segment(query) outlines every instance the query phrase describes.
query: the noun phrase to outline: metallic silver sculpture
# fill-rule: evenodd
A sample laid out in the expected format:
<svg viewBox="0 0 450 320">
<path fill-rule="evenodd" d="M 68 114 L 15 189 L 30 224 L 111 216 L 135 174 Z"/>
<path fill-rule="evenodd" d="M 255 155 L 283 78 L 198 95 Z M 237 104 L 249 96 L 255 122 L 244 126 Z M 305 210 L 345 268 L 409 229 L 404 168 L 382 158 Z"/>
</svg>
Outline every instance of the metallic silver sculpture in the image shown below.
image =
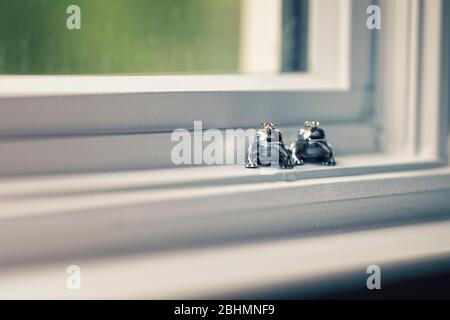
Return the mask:
<svg viewBox="0 0 450 320">
<path fill-rule="evenodd" d="M 324 130 L 319 127 L 319 121 L 305 121 L 305 127 L 299 130 L 298 140 L 291 145 L 292 154 L 294 165 L 302 165 L 304 161 L 317 162 L 322 162 L 323 165 L 332 166 L 336 165 L 336 162 L 334 158 L 334 149 L 330 143 L 326 139 Z"/>
<path fill-rule="evenodd" d="M 260 166 L 268 166 L 277 165 L 281 168 L 288 169 L 292 169 L 294 165 L 293 166 L 292 154 L 290 150 L 286 148 L 283 141 L 281 132 L 276 127 L 276 123 L 262 123 L 260 128 L 257 132 L 253 142 L 248 150 L 246 168 L 256 168 Z"/>
</svg>

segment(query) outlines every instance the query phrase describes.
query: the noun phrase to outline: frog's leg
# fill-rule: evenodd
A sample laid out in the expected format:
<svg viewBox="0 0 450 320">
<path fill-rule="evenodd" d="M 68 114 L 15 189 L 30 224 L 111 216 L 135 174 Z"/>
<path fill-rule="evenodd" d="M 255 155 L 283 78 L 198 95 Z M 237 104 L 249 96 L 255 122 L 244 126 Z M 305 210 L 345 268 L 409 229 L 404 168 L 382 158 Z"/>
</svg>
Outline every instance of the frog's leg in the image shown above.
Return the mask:
<svg viewBox="0 0 450 320">
<path fill-rule="evenodd" d="M 297 156 L 297 151 L 298 151 L 297 147 L 297 143 L 295 142 L 291 144 L 292 155 L 293 165 L 295 166 L 299 165 L 303 165 L 304 163 L 303 159 L 301 157 Z"/>
<path fill-rule="evenodd" d="M 252 145 L 248 148 L 247 162 L 245 166 L 247 168 L 256 168 L 258 167 L 257 162 L 258 164 L 258 152 L 259 144 L 257 139 L 256 138 Z"/>
<path fill-rule="evenodd" d="M 327 142 L 322 142 L 317 145 L 323 150 L 324 154 L 324 159 L 322 163 L 324 165 L 331 166 L 335 166 L 336 164 L 336 162 L 334 158 L 334 152 L 332 146 Z"/>
<path fill-rule="evenodd" d="M 281 144 L 280 148 L 279 161 L 279 166 L 282 168 L 287 169 L 291 169 L 294 167 L 291 150 L 287 149 L 284 144 Z"/>
</svg>

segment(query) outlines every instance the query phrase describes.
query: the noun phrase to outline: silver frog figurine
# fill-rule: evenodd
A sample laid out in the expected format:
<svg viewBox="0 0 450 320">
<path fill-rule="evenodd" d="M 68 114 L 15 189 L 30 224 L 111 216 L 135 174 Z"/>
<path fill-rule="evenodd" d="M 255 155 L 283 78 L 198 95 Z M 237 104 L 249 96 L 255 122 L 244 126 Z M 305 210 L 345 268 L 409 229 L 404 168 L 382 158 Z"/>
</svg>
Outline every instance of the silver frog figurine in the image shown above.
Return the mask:
<svg viewBox="0 0 450 320">
<path fill-rule="evenodd" d="M 303 128 L 299 130 L 298 140 L 291 144 L 292 155 L 294 163 L 294 165 L 302 165 L 304 161 L 315 162 L 322 162 L 323 165 L 332 166 L 336 165 L 336 162 L 334 158 L 334 149 L 330 143 L 326 139 L 324 130 L 319 127 L 319 121 L 306 121 Z"/>
<path fill-rule="evenodd" d="M 291 169 L 294 167 L 292 159 L 292 153 L 284 144 L 281 132 L 276 128 L 276 123 L 262 123 L 260 129 L 258 129 L 253 142 L 248 149 L 246 168 L 256 168 L 260 166 L 270 166 L 273 164 L 279 165 L 280 168 Z"/>
</svg>

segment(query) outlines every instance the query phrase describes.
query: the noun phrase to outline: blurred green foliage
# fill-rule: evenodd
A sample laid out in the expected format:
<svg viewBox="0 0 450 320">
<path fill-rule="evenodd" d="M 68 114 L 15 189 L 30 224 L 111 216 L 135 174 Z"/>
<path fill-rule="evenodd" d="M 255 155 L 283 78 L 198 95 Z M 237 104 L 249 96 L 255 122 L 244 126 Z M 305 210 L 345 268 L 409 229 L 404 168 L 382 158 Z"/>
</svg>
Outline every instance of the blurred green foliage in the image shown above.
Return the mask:
<svg viewBox="0 0 450 320">
<path fill-rule="evenodd" d="M 240 0 L 0 0 L 0 74 L 77 74 L 182 73 L 236 73 L 239 68 L 239 36 Z M 66 10 L 71 3 L 81 7 L 81 30 L 68 30 L 66 26 L 67 15 Z"/>
</svg>

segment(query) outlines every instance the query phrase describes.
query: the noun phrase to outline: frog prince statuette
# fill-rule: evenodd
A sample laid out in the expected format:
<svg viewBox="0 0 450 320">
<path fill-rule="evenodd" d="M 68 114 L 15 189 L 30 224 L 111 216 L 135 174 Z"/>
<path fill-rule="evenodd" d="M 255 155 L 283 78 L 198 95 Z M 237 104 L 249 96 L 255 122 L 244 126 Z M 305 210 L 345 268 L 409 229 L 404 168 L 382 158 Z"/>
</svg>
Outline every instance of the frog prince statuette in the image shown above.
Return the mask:
<svg viewBox="0 0 450 320">
<path fill-rule="evenodd" d="M 303 128 L 299 130 L 298 140 L 291 145 L 292 154 L 294 165 L 302 165 L 304 161 L 311 162 L 320 162 L 324 165 L 331 166 L 337 165 L 334 157 L 334 149 L 330 143 L 326 140 L 325 131 L 319 127 L 319 121 L 306 121 Z"/>
<path fill-rule="evenodd" d="M 253 143 L 249 146 L 247 158 L 246 168 L 256 168 L 262 166 L 270 166 L 274 164 L 284 169 L 293 169 L 292 153 L 284 144 L 281 132 L 276 128 L 276 123 L 262 123 L 260 129 L 257 130 Z"/>
</svg>

